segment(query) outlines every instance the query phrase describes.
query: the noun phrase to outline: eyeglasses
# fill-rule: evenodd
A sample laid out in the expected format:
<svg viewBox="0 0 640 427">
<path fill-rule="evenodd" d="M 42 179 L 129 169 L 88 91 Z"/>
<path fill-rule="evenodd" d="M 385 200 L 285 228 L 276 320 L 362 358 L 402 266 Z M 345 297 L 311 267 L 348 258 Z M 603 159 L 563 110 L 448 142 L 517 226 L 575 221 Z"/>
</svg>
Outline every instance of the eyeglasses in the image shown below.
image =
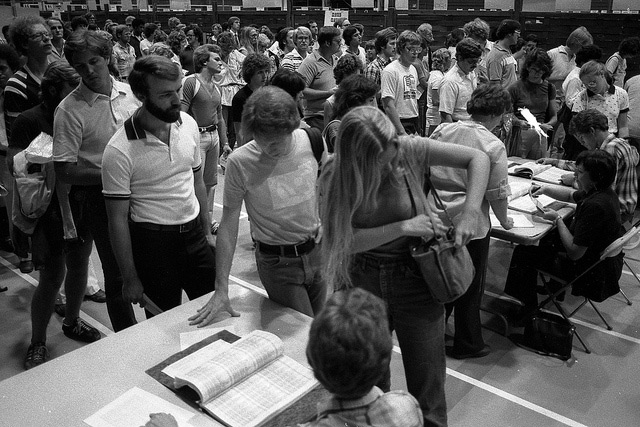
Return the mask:
<svg viewBox="0 0 640 427">
<path fill-rule="evenodd" d="M 41 41 L 46 38 L 47 39 L 51 39 L 52 37 L 50 33 L 48 32 L 39 32 L 41 33 L 36 33 L 28 36 L 29 39 L 33 41 Z"/>
<path fill-rule="evenodd" d="M 421 53 L 423 49 L 420 47 L 406 47 L 406 49 L 409 53 L 413 54 L 417 54 Z"/>
</svg>

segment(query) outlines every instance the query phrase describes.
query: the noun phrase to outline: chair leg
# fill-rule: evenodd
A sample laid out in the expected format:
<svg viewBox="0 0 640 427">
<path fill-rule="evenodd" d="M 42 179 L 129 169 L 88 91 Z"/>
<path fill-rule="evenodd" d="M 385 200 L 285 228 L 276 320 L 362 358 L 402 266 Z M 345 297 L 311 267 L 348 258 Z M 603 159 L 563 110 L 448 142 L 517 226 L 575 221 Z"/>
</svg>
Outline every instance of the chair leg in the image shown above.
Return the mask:
<svg viewBox="0 0 640 427">
<path fill-rule="evenodd" d="M 599 316 L 601 319 L 605 324 L 608 330 L 612 330 L 613 329 L 602 315 L 601 313 L 592 301 L 587 299 L 587 301 L 588 301 Z"/>
<path fill-rule="evenodd" d="M 623 296 L 627 303 L 627 305 L 631 306 L 632 304 L 632 303 L 628 297 L 627 297 L 625 293 L 621 288 L 620 290 L 620 294 Z"/>
<path fill-rule="evenodd" d="M 624 265 L 625 265 L 636 279 L 640 285 L 640 278 L 632 268 L 631 268 L 626 259 L 623 258 Z"/>
<path fill-rule="evenodd" d="M 587 346 L 584 340 L 583 340 L 574 324 L 571 321 L 562 307 L 559 302 L 553 300 L 553 302 L 556 307 L 562 316 L 575 328 L 574 331 L 575 336 L 576 336 L 582 345 L 585 350 L 586 353 L 589 354 L 591 353 L 590 349 Z"/>
</svg>

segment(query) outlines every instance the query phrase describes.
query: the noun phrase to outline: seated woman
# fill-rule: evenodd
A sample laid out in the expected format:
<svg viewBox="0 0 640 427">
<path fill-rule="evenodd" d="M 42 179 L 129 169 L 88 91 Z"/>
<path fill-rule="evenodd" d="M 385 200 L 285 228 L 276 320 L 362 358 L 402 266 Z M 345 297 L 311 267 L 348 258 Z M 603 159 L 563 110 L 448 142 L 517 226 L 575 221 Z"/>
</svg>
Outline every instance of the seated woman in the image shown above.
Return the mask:
<svg viewBox="0 0 640 427">
<path fill-rule="evenodd" d="M 577 209 L 571 224 L 567 226 L 559 213 L 552 209 L 545 210 L 545 218 L 553 221 L 557 227 L 555 231 L 542 239 L 539 246 L 518 246 L 513 253 L 505 286 L 505 293 L 521 301 L 524 305 L 520 315 L 525 316 L 530 315 L 535 309 L 538 302 L 536 293 L 537 277 L 536 268 L 542 268 L 556 276 L 569 280 L 574 278 L 598 261 L 601 252 L 622 234 L 619 204 L 616 194 L 611 187 L 616 175 L 616 163 L 614 158 L 604 150 L 583 151 L 577 156 L 575 173 L 579 190 L 557 186 L 540 186 L 533 193 L 534 197 L 545 194 L 558 200 L 577 203 Z M 573 287 L 572 294 L 585 296 L 595 301 L 601 301 L 619 292 L 618 282 L 622 267 L 622 253 L 618 257 L 608 258 L 596 267 Z"/>
<path fill-rule="evenodd" d="M 536 160 L 546 155 L 547 149 L 547 137 L 538 134 L 535 129 L 531 128 L 519 110 L 521 108 L 527 108 L 535 117 L 543 131 L 548 134 L 553 130 L 557 120 L 557 114 L 556 91 L 555 86 L 546 80 L 550 75 L 552 66 L 551 59 L 544 50 L 536 49 L 528 54 L 519 79 L 508 88 L 513 104 L 513 112 L 517 119 L 513 123 L 513 127 L 521 127 L 520 138 L 517 138 L 518 131 L 512 132 L 516 136 L 512 143 L 518 145 L 509 149 L 510 155 L 515 154 L 524 158 Z"/>
<path fill-rule="evenodd" d="M 376 107 L 376 95 L 380 89 L 378 85 L 370 79 L 360 74 L 355 74 L 344 79 L 340 84 L 335 94 L 335 103 L 333 109 L 333 116 L 330 121 L 324 129 L 322 135 L 327 145 L 328 152 L 333 153 L 336 140 L 342 117 L 353 108 L 364 105 Z"/>
<path fill-rule="evenodd" d="M 460 359 L 489 355 L 489 348 L 483 341 L 480 314 L 480 308 L 484 287 L 484 282 L 489 250 L 491 224 L 489 214 L 490 206 L 504 229 L 512 229 L 513 221 L 507 215 L 509 189 L 507 175 L 507 158 L 505 145 L 490 131 L 500 124 L 505 109 L 509 108 L 511 100 L 507 91 L 500 85 L 490 85 L 484 84 L 474 90 L 467 105 L 467 110 L 472 120 L 444 124 L 435 129 L 431 138 L 477 149 L 487 154 L 491 164 L 488 184 L 481 207 L 482 213 L 478 218 L 477 226 L 474 236 L 467 246 L 475 268 L 475 276 L 467 292 L 455 301 L 445 305 L 447 318 L 455 308 L 455 331 L 453 348 L 447 348 L 449 356 Z M 467 178 L 466 171 L 449 167 L 433 166 L 431 170 L 432 182 L 452 218 L 461 211 L 466 199 Z"/>
</svg>

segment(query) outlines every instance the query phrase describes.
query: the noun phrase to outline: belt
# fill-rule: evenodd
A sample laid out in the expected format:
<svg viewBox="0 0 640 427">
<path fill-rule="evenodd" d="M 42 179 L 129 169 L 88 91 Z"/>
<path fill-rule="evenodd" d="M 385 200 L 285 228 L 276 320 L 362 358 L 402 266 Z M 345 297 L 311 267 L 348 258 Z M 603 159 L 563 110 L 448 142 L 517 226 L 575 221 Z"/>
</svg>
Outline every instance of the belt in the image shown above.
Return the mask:
<svg viewBox="0 0 640 427">
<path fill-rule="evenodd" d="M 196 218 L 184 224 L 172 225 L 165 225 L 146 222 L 131 222 L 134 226 L 145 229 L 154 231 L 186 233 L 194 229 L 197 225 L 199 221 L 198 216 Z"/>
<path fill-rule="evenodd" d="M 257 249 L 261 252 L 266 254 L 275 255 L 286 257 L 298 257 L 302 255 L 310 252 L 314 249 L 316 244 L 314 239 L 310 239 L 298 245 L 270 245 L 259 242 L 257 242 Z"/>
<path fill-rule="evenodd" d="M 216 131 L 217 127 L 217 124 L 212 124 L 212 125 L 205 127 L 199 127 L 199 131 L 200 133 L 211 132 Z"/>
</svg>

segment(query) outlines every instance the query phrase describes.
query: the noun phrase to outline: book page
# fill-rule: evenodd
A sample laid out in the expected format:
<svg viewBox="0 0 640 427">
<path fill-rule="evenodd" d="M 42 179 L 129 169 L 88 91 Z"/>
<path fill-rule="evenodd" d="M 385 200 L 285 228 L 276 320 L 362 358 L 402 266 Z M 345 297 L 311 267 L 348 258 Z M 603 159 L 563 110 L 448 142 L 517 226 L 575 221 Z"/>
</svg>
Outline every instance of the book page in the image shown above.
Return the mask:
<svg viewBox="0 0 640 427">
<path fill-rule="evenodd" d="M 273 417 L 314 388 L 318 383 L 313 374 L 312 370 L 288 357 L 283 355 L 234 386 L 226 390 L 202 406 L 206 410 L 224 423 L 234 427 L 247 427 L 256 426 Z"/>
<path fill-rule="evenodd" d="M 511 195 L 508 198 L 509 201 L 516 199 L 520 197 L 528 194 L 531 186 L 531 181 L 510 181 L 509 186 L 511 191 Z"/>
<path fill-rule="evenodd" d="M 278 337 L 268 332 L 256 330 L 234 343 L 230 347 L 215 355 L 212 359 L 204 360 L 202 364 L 188 372 L 177 375 L 174 382 L 176 389 L 187 384 L 198 392 L 203 403 L 207 401 L 218 394 L 234 385 L 283 354 L 284 350 L 284 344 Z"/>
<path fill-rule="evenodd" d="M 175 380 L 176 377 L 186 374 L 206 362 L 215 358 L 220 353 L 231 346 L 232 344 L 220 339 L 180 359 L 164 368 L 162 372 L 171 377 Z"/>
<path fill-rule="evenodd" d="M 515 210 L 527 213 L 534 213 L 538 210 L 535 204 L 528 195 L 526 195 L 510 201 L 508 205 L 509 209 Z M 541 195 L 537 198 L 542 207 L 546 207 L 555 202 L 556 200 L 546 195 Z"/>
<path fill-rule="evenodd" d="M 512 175 L 528 177 L 535 176 L 548 169 L 552 167 L 551 165 L 538 164 L 534 162 L 527 162 L 520 165 L 516 165 L 508 168 L 508 173 Z"/>
<path fill-rule="evenodd" d="M 539 181 L 556 184 L 560 185 L 562 176 L 567 174 L 571 174 L 573 172 L 565 170 L 553 166 L 549 168 L 535 175 L 534 175 L 533 179 Z"/>
</svg>

